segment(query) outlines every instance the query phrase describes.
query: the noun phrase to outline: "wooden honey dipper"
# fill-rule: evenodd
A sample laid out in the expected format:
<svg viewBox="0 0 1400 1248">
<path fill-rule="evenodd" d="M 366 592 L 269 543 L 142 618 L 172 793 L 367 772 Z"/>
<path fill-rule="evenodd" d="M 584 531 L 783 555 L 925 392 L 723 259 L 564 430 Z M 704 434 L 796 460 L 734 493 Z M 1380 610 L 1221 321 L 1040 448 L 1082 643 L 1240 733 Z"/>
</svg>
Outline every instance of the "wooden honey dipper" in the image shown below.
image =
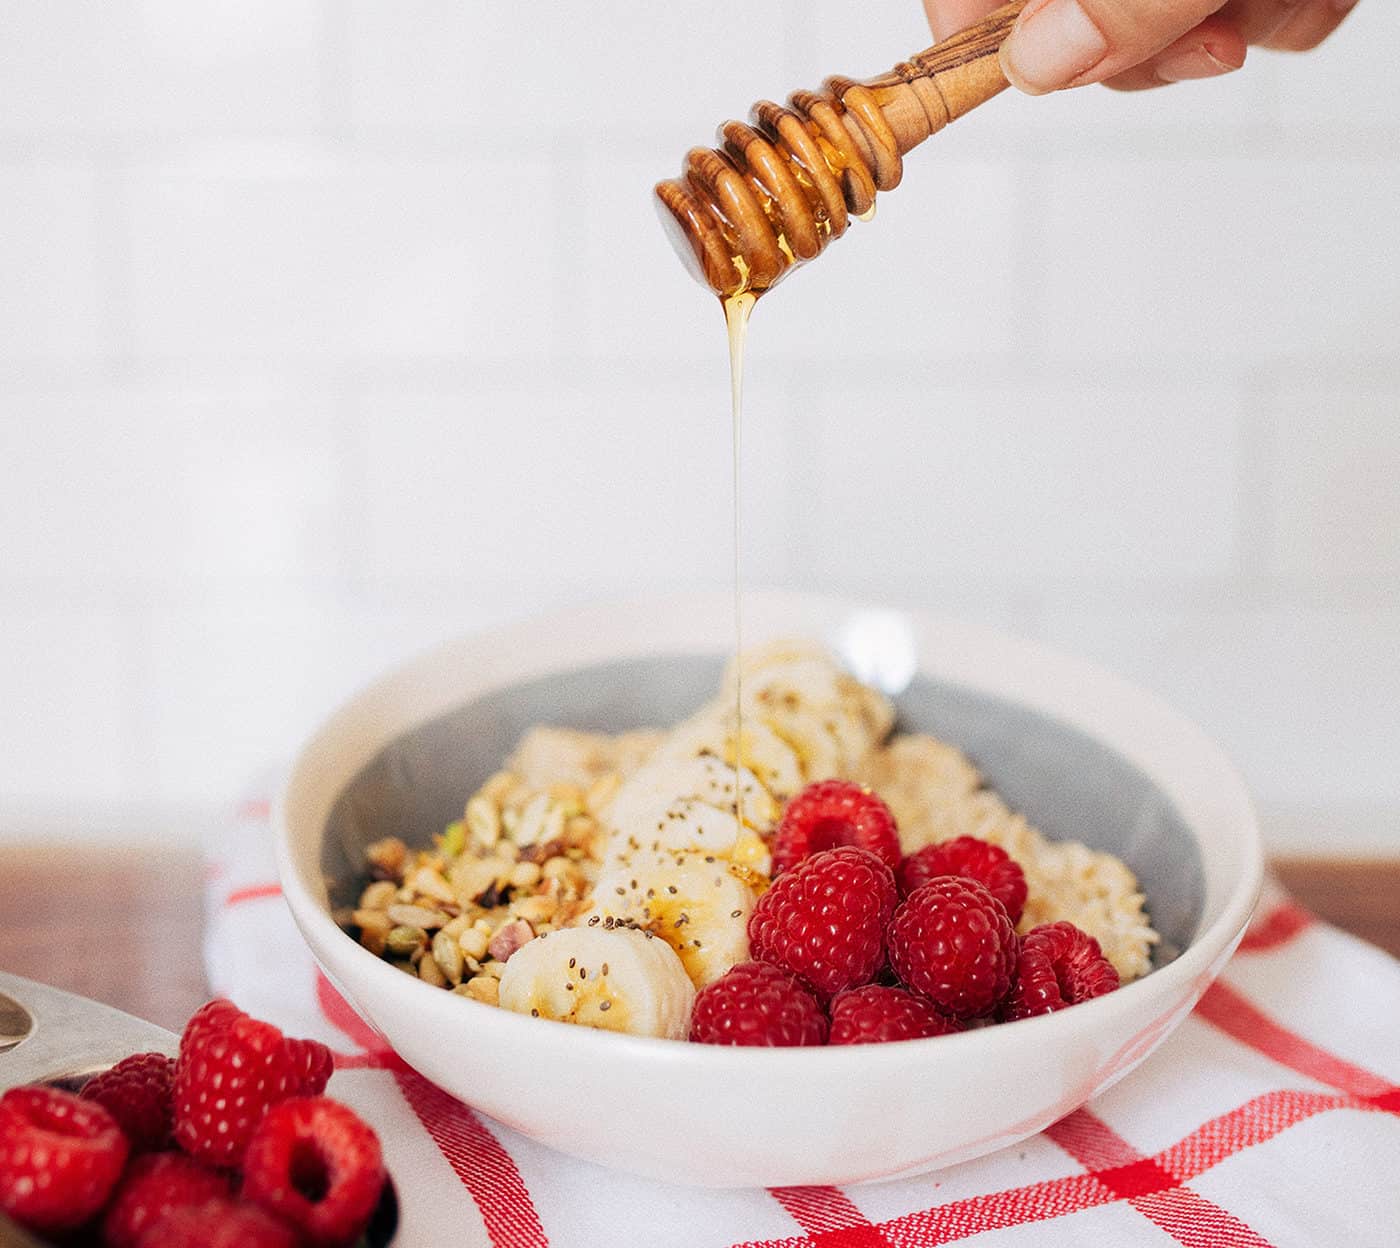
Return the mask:
<svg viewBox="0 0 1400 1248">
<path fill-rule="evenodd" d="M 796 91 L 786 107 L 764 100 L 752 107 L 749 124 L 732 120 L 719 127 L 720 149 L 694 148 L 687 155 L 681 177 L 659 183 L 654 190 L 675 249 L 697 279 L 724 299 L 747 292 L 759 296 L 795 267 L 819 255 L 829 241 L 844 234 L 852 215 L 865 220 L 873 213 L 876 192 L 896 188 L 902 177 L 902 156 L 942 128 L 1007 87 L 997 54 L 1027 0 L 1012 0 L 979 23 L 910 58 L 879 77 L 860 82 L 841 77 L 828 78 L 821 93 Z"/>
</svg>

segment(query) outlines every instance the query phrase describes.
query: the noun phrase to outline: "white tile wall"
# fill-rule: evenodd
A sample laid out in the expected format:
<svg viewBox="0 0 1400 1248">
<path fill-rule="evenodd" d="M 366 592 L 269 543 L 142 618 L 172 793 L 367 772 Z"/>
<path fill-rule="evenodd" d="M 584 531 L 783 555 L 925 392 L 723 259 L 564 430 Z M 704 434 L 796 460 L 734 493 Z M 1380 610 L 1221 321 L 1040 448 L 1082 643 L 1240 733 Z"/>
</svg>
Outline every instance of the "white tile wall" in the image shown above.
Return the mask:
<svg viewBox="0 0 1400 1248">
<path fill-rule="evenodd" d="M 1016 385 L 985 381 L 952 386 L 920 377 L 918 404 L 871 412 L 859 391 L 828 391 L 818 401 L 811 475 L 824 485 L 807 534 L 815 577 L 874 588 L 890 572 L 889 552 L 902 551 L 912 576 L 931 586 L 966 578 L 1030 591 L 1051 582 L 1208 580 L 1230 576 L 1235 564 L 1236 400 L 1221 389 L 1130 389 Z"/>
<path fill-rule="evenodd" d="M 5 804 L 48 802 L 58 805 L 119 802 L 136 797 L 137 761 L 131 748 L 135 714 L 131 676 L 135 658 L 130 632 L 120 611 L 57 598 L 30 606 L 32 594 L 11 589 L 0 609 L 0 706 L 4 707 Z"/>
<path fill-rule="evenodd" d="M 33 160 L 0 161 L 0 333 L 0 349 L 7 364 L 35 359 L 60 364 L 93 359 L 107 348 L 102 304 L 104 294 L 98 236 L 97 173 L 89 162 Z"/>
<path fill-rule="evenodd" d="M 335 591 L 220 593 L 207 600 L 166 607 L 152 612 L 144 635 L 142 709 L 149 735 L 145 786 L 155 800 L 188 803 L 206 800 L 209 792 L 237 793 L 272 760 L 282 759 L 336 705 L 360 673 L 381 658 L 359 611 Z"/>
<path fill-rule="evenodd" d="M 1018 315 L 1018 223 L 1027 209 L 1019 171 L 1012 160 L 943 159 L 936 157 L 923 165 L 911 157 L 899 191 L 878 204 L 875 222 L 857 223 L 821 259 L 823 267 L 798 275 L 774 291 L 769 304 L 755 313 L 754 349 L 818 359 L 878 356 L 895 361 L 955 360 L 992 354 L 1006 356 Z"/>
<path fill-rule="evenodd" d="M 376 670 L 451 633 L 583 596 L 726 583 L 730 556 L 727 380 L 718 310 L 670 258 L 648 191 L 724 118 L 836 72 L 875 73 L 929 42 L 917 0 L 715 0 L 704 5 L 466 5 L 449 0 L 180 4 L 173 0 L 0 2 L 0 661 L 0 840 L 40 825 L 110 835 L 121 811 L 211 811 L 290 750 L 321 713 Z M 1038 101 L 1007 94 L 909 158 L 904 186 L 815 266 L 774 293 L 754 318 L 746 431 L 746 570 L 753 581 L 872 594 L 979 618 L 1087 653 L 1166 693 L 1228 745 L 1260 797 L 1276 845 L 1400 849 L 1400 338 L 1400 251 L 1393 220 L 1400 187 L 1400 30 L 1383 0 L 1363 0 L 1337 37 L 1311 57 L 1254 56 L 1238 76 L 1144 95 L 1086 91 Z"/>
<path fill-rule="evenodd" d="M 0 462 L 5 463 L 6 487 L 0 494 L 0 576 L 5 583 L 28 582 L 63 594 L 121 593 L 134 587 L 167 592 L 255 580 L 322 580 L 345 574 L 349 560 L 343 537 L 345 474 L 340 445 L 344 435 L 331 398 L 313 389 L 277 389 L 255 383 L 199 387 L 114 384 L 46 390 L 13 390 L 11 416 L 0 422 Z"/>
<path fill-rule="evenodd" d="M 1396 117 L 1393 65 L 1394 11 L 1372 5 L 1372 11 L 1356 13 L 1319 51 L 1304 58 L 1288 58 L 1288 75 L 1279 74 L 1277 95 L 1280 121 L 1284 126 L 1315 126 L 1320 148 L 1326 148 L 1328 136 L 1350 135 L 1355 131 L 1373 131 L 1371 137 L 1382 150 Z"/>
<path fill-rule="evenodd" d="M 1388 609 L 1294 605 L 1250 608 L 1219 606 L 1183 607 L 1160 601 L 1073 601 L 1048 609 L 1043 626 L 1047 639 L 1105 662 L 1157 691 L 1211 729 L 1249 779 L 1264 808 L 1308 807 L 1332 812 L 1305 831 L 1291 829 L 1307 849 L 1331 851 L 1346 848 L 1351 828 L 1375 836 L 1366 819 L 1367 811 L 1400 809 L 1400 775 L 1393 762 L 1400 754 L 1400 612 L 1393 599 Z"/>
<path fill-rule="evenodd" d="M 1263 458 L 1273 477 L 1269 531 L 1271 568 L 1281 577 L 1305 583 L 1354 580 L 1396 589 L 1400 582 L 1400 414 L 1394 393 L 1377 388 L 1308 385 L 1277 396 L 1272 446 Z"/>
<path fill-rule="evenodd" d="M 192 160 L 137 168 L 130 178 L 132 325 L 136 352 L 164 361 L 199 359 L 206 361 L 405 359 L 446 356 L 544 361 L 553 348 L 552 185 L 548 162 L 531 157 L 471 161 L 328 154 L 307 146 L 263 148 L 230 145 Z"/>
<path fill-rule="evenodd" d="M 1040 239 L 1046 263 L 1045 311 L 1051 352 L 1068 357 L 1167 355 L 1181 360 L 1271 361 L 1292 356 L 1331 358 L 1385 353 L 1394 347 L 1393 325 L 1400 320 L 1400 284 L 1395 277 L 1393 205 L 1375 190 L 1394 174 L 1395 156 L 1337 159 L 1312 153 L 1285 162 L 1252 154 L 1155 160 L 1149 178 L 1140 164 L 1091 158 L 1056 164 L 1048 179 Z"/>
<path fill-rule="evenodd" d="M 712 404 L 684 391 L 639 392 L 630 385 L 616 393 L 522 386 L 460 395 L 368 397 L 362 407 L 365 462 L 366 573 L 384 581 L 473 581 L 486 596 L 582 594 L 617 588 L 629 581 L 721 582 L 728 566 L 728 462 Z M 425 445 L 436 448 L 430 462 L 420 452 Z M 649 421 L 634 415 L 650 408 Z"/>
<path fill-rule="evenodd" d="M 534 144 L 543 134 L 593 132 L 609 138 L 619 127 L 636 134 L 670 126 L 688 126 L 699 141 L 737 104 L 787 89 L 785 29 L 799 9 L 798 0 L 713 0 L 680 8 L 618 0 L 596 0 L 586 6 L 557 3 L 532 6 L 462 5 L 446 0 L 416 0 L 398 5 L 358 0 L 348 6 L 349 121 L 358 129 L 468 131 L 483 128 Z"/>
<path fill-rule="evenodd" d="M 316 0 L 217 0 L 192 6 L 169 0 L 131 0 L 113 5 L 85 0 L 55 0 L 37 5 L 11 0 L 2 7 L 6 37 L 0 49 L 0 134 L 35 136 L 154 133 L 166 136 L 219 129 L 242 133 L 279 132 L 315 124 L 320 112 L 325 7 Z"/>
</svg>

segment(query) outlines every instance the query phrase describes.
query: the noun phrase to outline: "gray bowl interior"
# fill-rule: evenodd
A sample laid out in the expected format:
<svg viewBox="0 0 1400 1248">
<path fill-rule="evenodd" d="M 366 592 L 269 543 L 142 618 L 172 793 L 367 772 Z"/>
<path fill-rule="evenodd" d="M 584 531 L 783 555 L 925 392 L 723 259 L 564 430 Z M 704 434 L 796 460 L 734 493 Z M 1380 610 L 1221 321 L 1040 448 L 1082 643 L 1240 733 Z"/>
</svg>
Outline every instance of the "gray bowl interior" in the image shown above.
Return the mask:
<svg viewBox="0 0 1400 1248">
<path fill-rule="evenodd" d="M 494 691 L 413 729 L 386 746 L 347 786 L 330 813 L 320 861 L 334 905 L 350 905 L 358 891 L 365 846 L 379 838 L 395 834 L 411 846 L 423 846 L 461 813 L 466 797 L 496 769 L 527 729 L 542 723 L 606 732 L 675 724 L 715 694 L 723 663 L 713 656 L 668 656 L 613 662 L 557 674 Z M 1051 839 L 1074 839 L 1122 857 L 1137 874 L 1163 942 L 1159 962 L 1188 946 L 1197 929 L 1204 897 L 1202 863 L 1189 829 L 1164 793 L 1133 764 L 1084 733 L 1049 716 L 964 687 L 919 677 L 897 698 L 898 730 L 927 732 L 958 745 L 972 758 L 991 786 Z"/>
</svg>

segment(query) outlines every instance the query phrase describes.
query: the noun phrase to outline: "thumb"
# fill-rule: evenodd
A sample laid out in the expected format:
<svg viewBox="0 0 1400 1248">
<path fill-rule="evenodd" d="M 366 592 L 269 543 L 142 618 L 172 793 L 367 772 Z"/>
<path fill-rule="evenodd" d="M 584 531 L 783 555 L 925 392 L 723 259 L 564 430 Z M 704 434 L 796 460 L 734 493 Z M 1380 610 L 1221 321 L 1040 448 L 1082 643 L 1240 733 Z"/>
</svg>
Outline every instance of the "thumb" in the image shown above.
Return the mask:
<svg viewBox="0 0 1400 1248">
<path fill-rule="evenodd" d="M 1001 50 L 1002 68 L 1013 85 L 1031 94 L 1042 94 L 1066 87 L 1102 81 L 1136 65 L 1168 46 L 1220 7 L 1225 0 L 1031 0 Z"/>
</svg>

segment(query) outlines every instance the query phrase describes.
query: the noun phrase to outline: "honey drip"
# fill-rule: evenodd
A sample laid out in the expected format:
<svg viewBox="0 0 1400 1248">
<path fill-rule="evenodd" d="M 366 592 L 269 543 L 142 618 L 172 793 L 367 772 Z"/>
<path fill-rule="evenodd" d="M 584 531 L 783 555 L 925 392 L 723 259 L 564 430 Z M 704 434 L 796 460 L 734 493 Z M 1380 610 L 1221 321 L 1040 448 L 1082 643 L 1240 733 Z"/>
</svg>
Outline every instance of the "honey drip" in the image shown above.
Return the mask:
<svg viewBox="0 0 1400 1248">
<path fill-rule="evenodd" d="M 759 297 L 788 272 L 820 254 L 829 241 L 844 234 L 852 217 L 865 222 L 875 217 L 875 193 L 899 185 L 904 153 L 1006 87 L 997 52 L 1026 1 L 1011 0 L 978 24 L 865 83 L 829 77 L 821 93 L 795 92 L 785 107 L 766 100 L 753 106 L 749 123 L 730 121 L 719 127 L 720 148 L 693 148 L 687 155 L 681 177 L 658 183 L 654 194 L 677 251 L 701 283 L 720 296 L 726 320 L 731 380 L 734 663 L 734 705 L 735 822 L 744 829 L 742 769 L 745 764 L 743 724 L 742 427 L 744 351 L 750 314 Z"/>
<path fill-rule="evenodd" d="M 742 834 L 743 825 L 743 784 L 739 773 L 744 764 L 744 750 L 741 665 L 743 648 L 742 571 L 742 424 L 744 353 L 750 315 L 758 296 L 751 292 L 743 292 L 723 299 L 727 331 L 730 367 L 732 447 L 733 558 L 735 709 L 735 817 Z"/>
</svg>

